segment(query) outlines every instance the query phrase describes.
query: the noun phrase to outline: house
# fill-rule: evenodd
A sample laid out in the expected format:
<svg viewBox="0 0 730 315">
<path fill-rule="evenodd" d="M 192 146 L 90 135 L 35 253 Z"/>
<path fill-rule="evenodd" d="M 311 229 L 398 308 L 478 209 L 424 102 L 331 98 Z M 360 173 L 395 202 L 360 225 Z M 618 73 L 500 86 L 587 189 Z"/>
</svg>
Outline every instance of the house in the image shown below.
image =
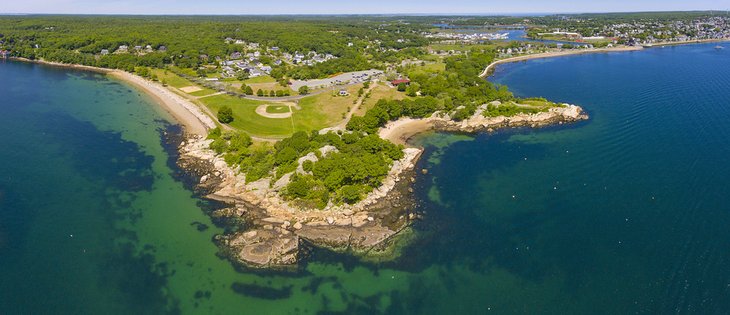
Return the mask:
<svg viewBox="0 0 730 315">
<path fill-rule="evenodd" d="M 252 69 L 251 71 L 250 69 L 249 76 L 251 78 L 258 77 L 263 75 L 261 71 L 258 69 Z"/>
<path fill-rule="evenodd" d="M 140 51 L 142 50 L 142 46 L 137 45 L 139 46 L 134 46 L 135 51 Z"/>
<path fill-rule="evenodd" d="M 116 52 L 119 53 L 124 53 L 128 52 L 128 46 L 126 45 L 120 45 L 117 50 Z"/>
<path fill-rule="evenodd" d="M 109 50 L 107 49 L 102 49 L 100 53 L 102 55 L 107 55 L 109 54 Z"/>
<path fill-rule="evenodd" d="M 167 51 L 167 47 L 163 45 L 159 46 L 158 50 L 161 52 L 165 52 Z"/>
<path fill-rule="evenodd" d="M 269 74 L 271 72 L 272 68 L 271 66 L 261 66 L 260 69 L 266 73 Z"/>
<path fill-rule="evenodd" d="M 402 79 L 398 79 L 391 81 L 391 83 L 393 86 L 397 86 L 401 84 L 409 85 L 410 84 L 410 80 L 409 79 L 405 79 L 401 78 Z"/>
<path fill-rule="evenodd" d="M 280 50 L 279 47 L 275 46 L 273 47 L 272 47 L 268 50 L 273 51 L 275 52 Z"/>
<path fill-rule="evenodd" d="M 230 59 L 240 59 L 242 58 L 242 54 L 239 52 L 234 52 L 230 55 Z"/>
<path fill-rule="evenodd" d="M 145 51 L 149 53 L 153 52 L 153 49 L 151 45 L 146 45 L 145 47 Z"/>
</svg>

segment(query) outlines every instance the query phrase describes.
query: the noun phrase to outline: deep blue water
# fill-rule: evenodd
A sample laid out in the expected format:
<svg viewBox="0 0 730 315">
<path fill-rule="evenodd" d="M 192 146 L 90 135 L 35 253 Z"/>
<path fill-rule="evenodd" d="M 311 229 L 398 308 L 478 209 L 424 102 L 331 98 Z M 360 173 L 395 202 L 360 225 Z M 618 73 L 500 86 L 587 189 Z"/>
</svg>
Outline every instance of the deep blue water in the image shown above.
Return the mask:
<svg viewBox="0 0 730 315">
<path fill-rule="evenodd" d="M 442 240 L 441 248 L 468 259 L 474 268 L 486 274 L 499 272 L 507 275 L 482 277 L 496 286 L 496 293 L 484 290 L 483 302 L 496 306 L 500 313 L 577 313 L 722 314 L 730 312 L 730 132 L 727 127 L 730 120 L 730 51 L 713 49 L 714 44 L 649 49 L 637 52 L 586 55 L 538 60 L 500 66 L 491 81 L 509 86 L 519 97 L 537 96 L 583 106 L 592 118 L 587 122 L 538 130 L 501 131 L 492 136 L 481 135 L 438 149 L 430 147 L 439 159 L 425 164 L 434 183 L 421 189 L 443 206 L 431 206 L 444 229 L 451 230 L 457 239 Z M 454 136 L 438 134 L 423 138 L 424 143 L 446 141 Z M 451 221 L 460 228 L 447 227 Z"/>
<path fill-rule="evenodd" d="M 396 262 L 364 263 L 347 256 L 315 250 L 298 274 L 275 274 L 233 269 L 228 261 L 218 258 L 212 238 L 223 230 L 214 226 L 203 210 L 210 205 L 194 197 L 175 175 L 178 171 L 170 161 L 176 142 L 167 143 L 165 135 L 179 132 L 147 97 L 130 87 L 101 75 L 13 62 L 0 63 L 0 253 L 0 314 L 208 314 L 487 314 L 664 314 L 668 313 L 723 314 L 730 312 L 730 132 L 726 126 L 730 118 L 730 50 L 715 50 L 713 44 L 649 49 L 645 51 L 573 56 L 502 65 L 491 80 L 508 85 L 518 96 L 539 96 L 583 106 L 591 116 L 590 121 L 540 129 L 505 130 L 489 135 L 426 134 L 417 139 L 427 150 L 418 167 L 430 170 L 416 179 L 415 190 L 425 218 L 415 226 L 417 237 Z"/>
</svg>

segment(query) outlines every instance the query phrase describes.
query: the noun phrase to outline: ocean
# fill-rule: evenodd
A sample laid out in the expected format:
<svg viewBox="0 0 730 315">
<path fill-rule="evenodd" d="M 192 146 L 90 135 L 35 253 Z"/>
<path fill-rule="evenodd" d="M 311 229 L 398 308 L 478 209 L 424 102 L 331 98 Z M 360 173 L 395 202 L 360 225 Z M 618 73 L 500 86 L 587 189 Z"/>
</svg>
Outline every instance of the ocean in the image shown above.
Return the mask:
<svg viewBox="0 0 730 315">
<path fill-rule="evenodd" d="M 174 165 L 181 129 L 141 91 L 100 74 L 8 61 L 0 63 L 0 233 L 0 314 L 152 314 L 171 313 L 194 314 L 574 314 L 675 313 L 720 314 L 730 311 L 730 255 L 730 134 L 725 127 L 730 118 L 730 52 L 704 44 L 648 49 L 642 51 L 572 56 L 500 65 L 489 81 L 507 85 L 517 96 L 539 96 L 584 107 L 592 118 L 588 121 L 539 129 L 520 128 L 479 135 L 426 133 L 412 141 L 427 150 L 417 167 L 429 171 L 419 175 L 414 187 L 424 219 L 414 226 L 416 237 L 395 262 L 364 263 L 351 256 L 314 249 L 298 272 L 264 272 L 234 267 L 218 255 L 212 238 L 223 232 L 205 213 L 218 205 L 198 198 L 186 183 L 192 180 Z"/>
</svg>

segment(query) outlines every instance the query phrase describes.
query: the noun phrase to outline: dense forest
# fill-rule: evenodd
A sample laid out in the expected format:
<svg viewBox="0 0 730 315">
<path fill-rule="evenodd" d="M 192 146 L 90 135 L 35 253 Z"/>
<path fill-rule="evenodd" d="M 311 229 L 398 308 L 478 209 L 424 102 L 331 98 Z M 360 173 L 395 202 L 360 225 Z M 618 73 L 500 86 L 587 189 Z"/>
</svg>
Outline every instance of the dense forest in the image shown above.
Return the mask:
<svg viewBox="0 0 730 315">
<path fill-rule="evenodd" d="M 393 53 L 402 49 L 422 47 L 429 42 L 419 34 L 426 29 L 420 24 L 402 23 L 395 19 L 383 17 L 376 20 L 354 17 L 348 19 L 304 17 L 231 17 L 137 16 L 0 16 L 0 48 L 9 49 L 12 56 L 60 62 L 129 70 L 142 66 L 160 68 L 171 64 L 183 68 L 196 68 L 242 50 L 242 46 L 224 40 L 230 38 L 261 44 L 262 48 L 278 47 L 281 52 L 289 53 L 314 51 L 340 57 L 335 61 L 291 71 L 292 77 L 311 78 L 343 71 L 349 71 L 367 68 L 373 63 L 387 60 Z M 114 53 L 121 46 L 129 47 L 129 53 Z M 136 46 L 142 47 L 141 52 L 132 48 Z M 362 59 L 365 54 L 369 59 Z"/>
<path fill-rule="evenodd" d="M 378 186 L 387 174 L 393 161 L 403 157 L 402 147 L 393 144 L 373 134 L 369 135 L 362 132 L 328 133 L 324 134 L 299 132 L 274 144 L 262 143 L 254 144 L 249 136 L 240 132 L 229 132 L 223 133 L 218 129 L 214 129 L 209 136 L 213 141 L 210 148 L 223 155 L 229 165 L 239 166 L 242 173 L 246 174 L 246 181 L 250 183 L 265 178 L 270 178 L 272 184 L 284 176 L 289 176 L 289 181 L 281 192 L 282 196 L 307 208 L 323 208 L 329 203 L 338 204 L 347 203 L 351 204 L 360 200 L 368 193 Z"/>
</svg>

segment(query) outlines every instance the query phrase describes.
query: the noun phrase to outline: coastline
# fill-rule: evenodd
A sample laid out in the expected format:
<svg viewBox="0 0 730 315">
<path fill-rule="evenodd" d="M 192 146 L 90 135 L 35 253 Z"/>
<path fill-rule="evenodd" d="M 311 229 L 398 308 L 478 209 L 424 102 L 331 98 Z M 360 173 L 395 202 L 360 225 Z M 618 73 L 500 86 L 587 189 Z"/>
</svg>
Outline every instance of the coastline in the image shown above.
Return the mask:
<svg viewBox="0 0 730 315">
<path fill-rule="evenodd" d="M 488 77 L 490 73 L 497 65 L 535 59 L 549 58 L 576 55 L 584 54 L 601 53 L 636 51 L 640 51 L 647 48 L 640 46 L 619 46 L 621 47 L 585 49 L 575 49 L 534 54 L 512 57 L 495 61 L 489 64 L 482 72 L 479 76 L 483 78 Z M 672 46 L 709 43 L 722 42 L 728 42 L 730 39 L 726 38 L 724 39 L 708 39 L 688 41 L 662 42 L 654 43 L 648 48 L 653 48 L 665 46 Z"/>
<path fill-rule="evenodd" d="M 255 268 L 295 268 L 311 246 L 326 248 L 336 252 L 349 252 L 367 260 L 392 260 L 399 256 L 398 248 L 408 242 L 412 222 L 420 218 L 412 192 L 412 184 L 415 180 L 415 166 L 423 152 L 422 148 L 406 147 L 404 158 L 394 162 L 382 184 L 371 192 L 361 201 L 353 205 L 331 205 L 322 210 L 310 210 L 292 205 L 277 194 L 284 184 L 267 179 L 249 183 L 245 183 L 245 174 L 238 173 L 238 168 L 230 166 L 209 148 L 211 140 L 205 139 L 207 128 L 213 128 L 216 124 L 193 104 L 156 83 L 122 71 L 83 66 L 47 63 L 51 65 L 104 73 L 138 88 L 152 97 L 187 128 L 188 133 L 178 147 L 179 154 L 178 165 L 200 181 L 194 189 L 205 192 L 205 198 L 229 203 L 231 207 L 217 210 L 209 214 L 216 220 L 231 228 L 232 232 L 216 236 L 215 240 L 224 255 L 236 265 Z M 522 127 L 534 127 L 571 122 L 588 118 L 580 107 L 567 104 L 534 114 L 520 114 L 509 117 L 485 117 L 481 114 L 487 109 L 484 103 L 468 120 L 453 121 L 447 113 L 438 113 L 423 119 L 403 119 L 390 123 L 379 131 L 382 138 L 404 145 L 410 137 L 428 130 L 463 132 L 492 131 L 499 128 Z"/>
<path fill-rule="evenodd" d="M 492 132 L 498 129 L 524 127 L 537 128 L 550 125 L 567 123 L 585 120 L 589 118 L 582 108 L 576 105 L 562 104 L 562 107 L 554 107 L 542 112 L 531 114 L 522 113 L 511 116 L 483 117 L 482 113 L 486 110 L 486 105 L 481 105 L 472 116 L 462 121 L 454 121 L 445 113 L 436 112 L 432 116 L 420 119 L 404 118 L 390 122 L 378 131 L 380 137 L 398 144 L 407 145 L 410 138 L 427 131 L 447 131 L 472 133 L 485 131 Z M 497 106 L 501 104 L 498 100 L 489 104 Z"/>
<path fill-rule="evenodd" d="M 185 132 L 193 135 L 206 136 L 208 130 L 216 127 L 215 123 L 210 117 L 206 115 L 194 104 L 180 96 L 173 93 L 158 83 L 147 80 L 139 76 L 120 70 L 81 65 L 52 62 L 41 60 L 32 60 L 24 58 L 11 57 L 11 60 L 45 65 L 93 72 L 103 74 L 124 82 L 140 90 L 154 100 L 157 105 L 173 116 L 174 120 L 184 126 Z"/>
<path fill-rule="evenodd" d="M 644 49 L 642 46 L 623 46 L 622 47 L 587 49 L 575 49 L 560 51 L 556 51 L 534 54 L 512 57 L 495 61 L 488 65 L 479 76 L 483 78 L 487 77 L 492 70 L 498 65 L 502 64 L 529 60 L 559 57 L 584 54 L 617 52 L 636 51 Z"/>
</svg>

